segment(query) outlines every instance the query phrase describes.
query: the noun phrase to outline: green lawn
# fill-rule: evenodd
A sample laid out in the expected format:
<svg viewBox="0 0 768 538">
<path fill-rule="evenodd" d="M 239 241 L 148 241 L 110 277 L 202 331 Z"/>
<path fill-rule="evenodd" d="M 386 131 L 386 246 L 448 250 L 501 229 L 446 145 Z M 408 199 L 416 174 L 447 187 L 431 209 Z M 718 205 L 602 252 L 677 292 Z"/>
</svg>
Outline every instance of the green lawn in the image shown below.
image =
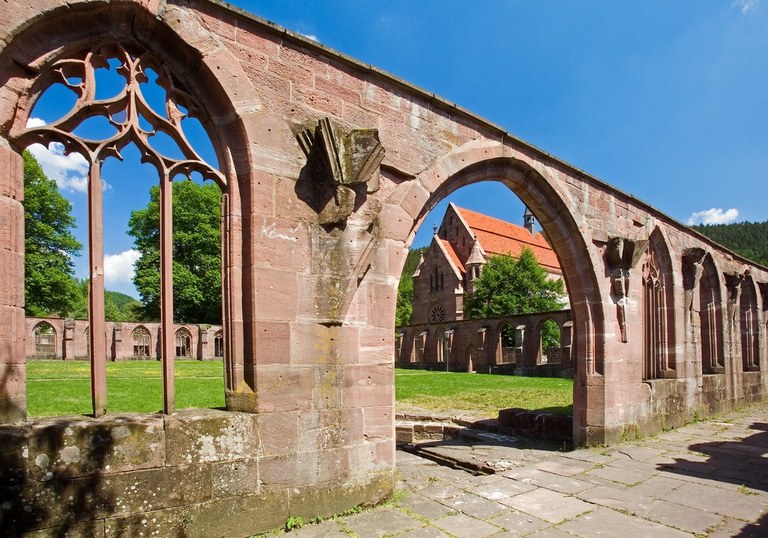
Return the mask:
<svg viewBox="0 0 768 538">
<path fill-rule="evenodd" d="M 569 379 L 514 376 L 397 369 L 395 375 L 396 399 L 399 407 L 414 407 L 438 411 L 464 410 L 491 417 L 496 416 L 499 409 L 515 407 L 559 413 L 571 413 L 573 400 L 573 382 Z"/>
<path fill-rule="evenodd" d="M 480 374 L 436 372 L 396 369 L 395 374 L 396 396 L 398 408 L 415 408 L 442 412 L 463 411 L 488 416 L 495 416 L 499 409 L 513 407 L 544 410 L 557 413 L 570 413 L 572 409 L 572 381 L 563 379 L 535 378 Z M 90 396 L 89 363 L 84 361 L 29 361 L 27 365 L 27 402 L 29 414 L 33 416 L 75 415 L 92 413 Z M 162 407 L 161 380 L 161 364 L 156 361 L 131 361 L 127 362 L 108 362 L 107 367 L 108 412 L 157 413 Z M 224 406 L 223 362 L 219 361 L 175 361 L 176 408 L 200 407 L 207 408 Z"/>
<path fill-rule="evenodd" d="M 92 413 L 90 390 L 90 364 L 85 361 L 36 361 L 27 362 L 27 403 L 29 415 L 36 416 L 87 414 Z M 157 361 L 132 361 L 128 362 L 107 362 L 108 412 L 122 412 L 154 413 L 162 409 L 161 363 Z M 207 408 L 224 406 L 223 362 L 219 361 L 180 361 L 175 361 L 176 408 L 198 407 Z"/>
</svg>

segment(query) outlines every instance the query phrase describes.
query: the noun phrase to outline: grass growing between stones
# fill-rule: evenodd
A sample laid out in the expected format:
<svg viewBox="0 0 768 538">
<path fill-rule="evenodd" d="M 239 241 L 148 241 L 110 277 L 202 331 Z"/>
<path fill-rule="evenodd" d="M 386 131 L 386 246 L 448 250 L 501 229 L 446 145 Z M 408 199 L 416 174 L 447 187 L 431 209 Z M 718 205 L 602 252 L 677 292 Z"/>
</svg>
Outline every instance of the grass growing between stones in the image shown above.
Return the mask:
<svg viewBox="0 0 768 538">
<path fill-rule="evenodd" d="M 28 411 L 31 416 L 80 415 L 92 413 L 90 390 L 90 364 L 86 361 L 29 361 L 27 365 L 27 401 Z M 129 362 L 107 362 L 108 412 L 157 413 L 162 407 L 161 363 L 157 361 L 133 361 Z M 224 406 L 223 361 L 180 361 L 175 361 L 176 408 L 211 408 Z"/>
<path fill-rule="evenodd" d="M 395 378 L 396 398 L 399 409 L 415 408 L 442 412 L 455 410 L 470 411 L 480 415 L 495 417 L 500 409 L 515 407 L 561 414 L 571 413 L 573 401 L 573 382 L 569 379 L 514 376 L 396 369 Z"/>
</svg>

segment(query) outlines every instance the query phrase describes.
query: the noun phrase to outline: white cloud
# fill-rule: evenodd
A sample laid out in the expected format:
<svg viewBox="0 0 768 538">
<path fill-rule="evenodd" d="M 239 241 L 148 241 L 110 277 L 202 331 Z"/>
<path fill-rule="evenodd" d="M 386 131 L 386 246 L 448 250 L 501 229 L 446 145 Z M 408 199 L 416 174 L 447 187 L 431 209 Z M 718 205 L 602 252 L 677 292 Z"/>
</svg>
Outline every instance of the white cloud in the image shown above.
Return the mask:
<svg viewBox="0 0 768 538">
<path fill-rule="evenodd" d="M 131 249 L 121 253 L 104 256 L 104 269 L 105 285 L 112 285 L 122 283 L 132 283 L 134 272 L 134 263 L 140 256 L 139 250 Z"/>
<path fill-rule="evenodd" d="M 301 35 L 306 38 L 318 43 L 320 42 L 317 36 L 313 34 L 304 34 L 302 33 Z"/>
<path fill-rule="evenodd" d="M 33 144 L 28 149 L 38 161 L 48 177 L 54 180 L 60 190 L 65 191 L 87 193 L 89 164 L 82 155 L 73 152 L 66 156 L 63 144 L 54 142 L 47 147 L 40 144 Z M 38 127 L 46 125 L 45 121 L 39 118 L 28 118 L 27 127 Z M 103 189 L 107 190 L 112 187 L 103 180 Z"/>
<path fill-rule="evenodd" d="M 703 224 L 726 224 L 735 221 L 739 215 L 738 209 L 732 208 L 725 211 L 720 208 L 711 208 L 711 209 L 695 212 L 688 219 L 688 225 Z"/>
<path fill-rule="evenodd" d="M 760 0 L 734 0 L 732 5 L 740 9 L 742 14 L 745 14 L 753 12 L 757 10 L 760 4 Z"/>
</svg>

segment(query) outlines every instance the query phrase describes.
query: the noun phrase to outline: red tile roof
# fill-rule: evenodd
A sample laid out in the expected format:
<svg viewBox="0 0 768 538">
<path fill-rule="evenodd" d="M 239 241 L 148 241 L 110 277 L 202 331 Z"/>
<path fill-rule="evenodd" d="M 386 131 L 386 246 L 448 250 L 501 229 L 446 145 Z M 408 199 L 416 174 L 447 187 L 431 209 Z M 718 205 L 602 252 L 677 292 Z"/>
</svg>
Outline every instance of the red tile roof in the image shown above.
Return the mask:
<svg viewBox="0 0 768 538">
<path fill-rule="evenodd" d="M 454 249 L 451 243 L 443 239 L 439 239 L 439 240 L 448 254 L 451 260 L 462 275 L 466 272 L 465 267 L 458 255 Z"/>
<path fill-rule="evenodd" d="M 531 234 L 523 227 L 473 211 L 453 205 L 469 227 L 471 231 L 478 239 L 487 255 L 502 254 L 517 258 L 526 246 L 531 250 L 540 264 L 549 271 L 562 274 L 556 255 L 541 233 Z"/>
</svg>

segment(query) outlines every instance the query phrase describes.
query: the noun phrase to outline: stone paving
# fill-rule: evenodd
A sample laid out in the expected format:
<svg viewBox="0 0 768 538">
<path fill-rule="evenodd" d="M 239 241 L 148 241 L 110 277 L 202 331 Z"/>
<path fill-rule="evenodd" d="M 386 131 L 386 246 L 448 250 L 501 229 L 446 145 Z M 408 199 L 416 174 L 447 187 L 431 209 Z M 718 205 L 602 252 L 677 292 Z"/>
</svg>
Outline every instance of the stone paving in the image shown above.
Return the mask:
<svg viewBox="0 0 768 538">
<path fill-rule="evenodd" d="M 521 536 L 543 538 L 614 536 L 692 537 L 768 537 L 768 405 L 760 405 L 712 420 L 696 423 L 646 439 L 605 448 L 566 451 L 534 449 L 512 439 L 491 438 L 468 441 L 458 440 L 431 443 L 428 450 L 453 458 L 484 462 L 497 472 L 477 476 L 398 450 L 398 492 L 396 501 L 360 513 L 305 526 L 290 533 L 292 538 L 346 537 L 411 537 L 504 538 Z"/>
</svg>

